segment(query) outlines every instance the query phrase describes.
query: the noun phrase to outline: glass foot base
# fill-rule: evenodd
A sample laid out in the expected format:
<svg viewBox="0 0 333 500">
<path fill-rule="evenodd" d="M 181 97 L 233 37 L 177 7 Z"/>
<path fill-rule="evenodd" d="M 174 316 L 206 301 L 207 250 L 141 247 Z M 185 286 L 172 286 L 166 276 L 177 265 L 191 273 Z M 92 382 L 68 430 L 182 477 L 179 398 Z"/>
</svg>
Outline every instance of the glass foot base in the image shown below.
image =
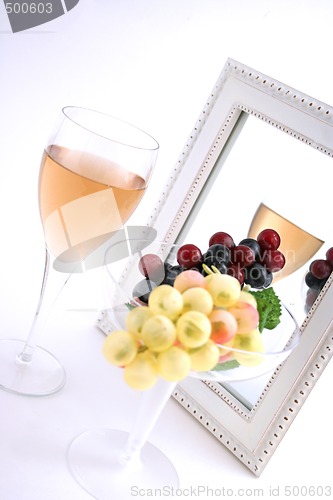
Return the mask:
<svg viewBox="0 0 333 500">
<path fill-rule="evenodd" d="M 30 363 L 25 363 L 17 361 L 17 357 L 22 351 L 26 342 L 19 340 L 9 340 L 0 340 L 0 388 L 19 395 L 34 396 L 44 396 L 52 394 L 60 390 L 65 385 L 65 372 L 62 366 L 53 355 L 41 347 L 37 347 L 34 352 Z"/>
<path fill-rule="evenodd" d="M 122 431 L 107 429 L 87 431 L 74 439 L 68 450 L 67 459 L 69 468 L 73 476 L 83 489 L 99 500 L 126 500 L 139 495 L 148 495 L 157 488 L 167 490 L 171 496 L 172 489 L 177 489 L 179 485 L 178 475 L 172 463 L 160 450 L 150 443 L 146 443 L 141 452 L 141 460 L 134 463 L 121 464 L 119 458 L 126 447 L 128 433 Z"/>
</svg>

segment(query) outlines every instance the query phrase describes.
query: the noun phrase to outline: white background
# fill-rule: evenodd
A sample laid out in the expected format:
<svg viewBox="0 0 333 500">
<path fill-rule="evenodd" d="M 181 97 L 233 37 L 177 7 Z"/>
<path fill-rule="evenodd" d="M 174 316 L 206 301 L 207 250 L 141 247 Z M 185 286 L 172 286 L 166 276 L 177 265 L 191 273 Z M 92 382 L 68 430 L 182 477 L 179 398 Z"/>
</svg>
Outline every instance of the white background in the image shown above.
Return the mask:
<svg viewBox="0 0 333 500">
<path fill-rule="evenodd" d="M 60 108 L 69 104 L 100 109 L 137 125 L 153 135 L 160 144 L 160 153 L 150 187 L 136 216 L 137 220 L 145 220 L 173 166 L 227 58 L 231 57 L 324 102 L 333 104 L 331 63 L 333 3 L 329 0 L 252 0 L 91 0 L 80 0 L 78 6 L 65 16 L 38 28 L 15 34 L 11 33 L 4 6 L 0 5 L 0 209 L 1 244 L 0 290 L 1 336 L 24 336 L 34 312 L 43 268 L 43 238 L 38 213 L 37 184 L 40 158 L 46 137 Z M 119 374 L 103 364 L 95 345 L 103 339 L 83 321 L 65 315 L 56 319 L 62 329 L 69 329 L 70 335 L 46 335 L 44 344 L 55 351 L 66 365 L 69 381 L 65 391 L 51 398 L 27 399 L 0 392 L 0 498 L 4 500 L 84 500 L 90 498 L 74 482 L 66 468 L 65 453 L 67 444 L 80 431 L 93 426 L 117 425 L 125 429 L 129 427 L 138 396 L 122 386 Z M 164 449 L 178 468 L 182 487 L 203 485 L 215 488 L 238 488 L 249 489 L 247 496 L 255 496 L 255 488 L 280 488 L 279 497 L 284 499 L 284 485 L 332 485 L 331 463 L 324 455 L 332 447 L 330 407 L 332 369 L 329 365 L 261 477 L 257 479 L 172 400 L 152 434 L 152 441 Z"/>
</svg>

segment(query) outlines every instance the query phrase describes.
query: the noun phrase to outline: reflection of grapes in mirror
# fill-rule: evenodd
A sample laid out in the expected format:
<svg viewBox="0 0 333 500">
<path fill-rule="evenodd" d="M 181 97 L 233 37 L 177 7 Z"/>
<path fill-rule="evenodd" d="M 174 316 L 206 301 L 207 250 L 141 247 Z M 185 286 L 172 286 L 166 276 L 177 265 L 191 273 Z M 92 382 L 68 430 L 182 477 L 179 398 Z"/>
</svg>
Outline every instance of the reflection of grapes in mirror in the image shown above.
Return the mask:
<svg viewBox="0 0 333 500">
<path fill-rule="evenodd" d="M 242 239 L 237 245 L 231 235 L 222 231 L 214 233 L 209 239 L 207 247 L 201 249 L 193 243 L 185 243 L 179 246 L 176 258 L 177 262 L 164 264 L 156 255 L 145 255 L 140 262 L 141 273 L 146 279 L 138 282 L 135 288 L 136 295 L 144 302 L 148 301 L 149 293 L 160 283 L 173 285 L 178 276 L 186 270 L 191 270 L 206 276 L 213 271 L 229 275 L 236 278 L 242 286 L 248 285 L 253 288 L 267 288 L 272 282 L 274 274 L 279 272 L 285 266 L 285 257 L 279 248 L 280 244 L 280 235 L 272 229 L 265 229 L 258 234 L 257 239 L 251 238 Z"/>
<path fill-rule="evenodd" d="M 333 246 L 326 251 L 325 258 L 320 258 L 316 259 L 311 262 L 308 270 L 304 278 L 304 282 L 302 286 L 305 287 L 305 295 L 304 299 L 305 303 L 305 309 L 307 313 L 314 303 L 327 281 L 329 277 L 333 270 Z"/>
<path fill-rule="evenodd" d="M 316 253 L 320 249 L 324 242 L 301 228 L 269 208 L 269 207 L 262 203 L 258 208 L 254 216 L 248 233 L 249 237 L 256 237 L 264 228 L 271 228 L 276 230 L 281 237 L 280 250 L 284 255 L 286 260 L 285 265 L 281 271 L 277 272 L 274 278 L 274 282 L 289 275 L 294 272 L 308 262 Z"/>
<path fill-rule="evenodd" d="M 229 275 L 237 279 L 241 286 L 247 286 L 258 289 L 269 287 L 273 279 L 273 274 L 281 269 L 285 263 L 284 255 L 278 250 L 280 243 L 280 237 L 278 233 L 270 229 L 266 229 L 258 235 L 258 240 L 250 238 L 243 239 L 237 246 L 229 234 L 221 231 L 213 234 L 209 239 L 209 247 L 204 253 L 193 243 L 182 244 L 177 251 L 176 264 L 164 263 L 155 254 L 149 254 L 142 257 L 139 264 L 139 268 L 145 279 L 139 281 L 134 287 L 133 296 L 139 298 L 142 302 L 147 303 L 151 292 L 161 283 L 183 288 L 189 280 L 196 283 L 200 288 L 202 278 L 214 272 Z M 197 303 L 201 302 L 202 307 L 205 307 L 205 298 L 201 295 L 196 298 Z M 190 271 L 189 273 L 184 275 L 184 271 Z"/>
</svg>

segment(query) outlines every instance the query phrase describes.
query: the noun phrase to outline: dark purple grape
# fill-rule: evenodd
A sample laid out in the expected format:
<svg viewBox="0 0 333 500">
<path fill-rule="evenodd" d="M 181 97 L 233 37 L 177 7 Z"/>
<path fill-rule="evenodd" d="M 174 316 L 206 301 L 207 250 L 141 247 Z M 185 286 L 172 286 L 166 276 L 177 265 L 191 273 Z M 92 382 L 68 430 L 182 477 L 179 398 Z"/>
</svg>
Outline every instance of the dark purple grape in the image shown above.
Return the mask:
<svg viewBox="0 0 333 500">
<path fill-rule="evenodd" d="M 212 255 L 208 255 L 204 254 L 203 263 L 204 264 L 210 268 L 212 268 L 212 266 L 218 267 L 221 265 L 226 266 L 226 263 L 222 260 L 221 260 L 216 257 Z"/>
<path fill-rule="evenodd" d="M 270 286 L 273 280 L 273 273 L 266 268 L 267 274 L 265 284 L 264 282 L 263 288 L 266 288 Z"/>
<path fill-rule="evenodd" d="M 175 265 L 165 264 L 165 278 L 164 276 L 163 284 L 167 284 L 173 286 L 175 280 L 178 275 L 186 269 L 184 266 L 179 265 Z"/>
<path fill-rule="evenodd" d="M 259 263 L 255 262 L 251 267 L 244 268 L 245 276 L 245 283 L 256 289 L 266 288 L 269 281 L 269 276 L 270 272 L 266 268 L 266 267 Z"/>
<path fill-rule="evenodd" d="M 239 242 L 239 245 L 242 245 L 250 247 L 253 251 L 255 255 L 255 259 L 256 261 L 260 261 L 261 257 L 260 254 L 261 252 L 261 248 L 259 244 L 256 239 L 250 238 L 245 238 Z"/>
<path fill-rule="evenodd" d="M 214 262 L 213 260 L 209 260 L 208 258 L 208 260 L 204 262 L 211 270 L 213 265 L 221 274 L 227 274 L 227 265 L 222 261 L 218 261 Z M 202 271 L 203 276 L 207 276 L 208 273 L 202 267 Z"/>
<path fill-rule="evenodd" d="M 314 276 L 311 271 L 308 271 L 308 272 L 305 277 L 305 282 L 308 287 L 314 290 L 321 290 L 324 285 L 325 284 L 327 279 L 319 279 Z"/>
<path fill-rule="evenodd" d="M 152 290 L 157 287 L 156 283 L 150 280 L 146 279 L 144 279 L 136 284 L 132 292 L 133 298 L 137 298 L 143 302 L 148 303 L 149 296 Z"/>
<path fill-rule="evenodd" d="M 227 265 L 230 259 L 230 250 L 225 246 L 221 244 L 214 244 L 209 247 L 207 251 L 203 254 L 202 259 L 202 263 L 209 267 L 211 269 L 215 266 L 221 274 L 226 274 L 227 270 Z M 202 273 L 205 277 L 207 275 L 206 271 L 202 268 Z"/>
<path fill-rule="evenodd" d="M 309 311 L 317 298 L 319 294 L 320 290 L 317 290 L 309 288 L 306 295 L 305 304 L 305 311 L 308 312 L 310 312 Z"/>
<path fill-rule="evenodd" d="M 212 258 L 212 257 L 216 259 L 216 261 L 222 261 L 226 264 L 228 264 L 230 260 L 230 249 L 225 246 L 226 245 L 218 244 L 212 244 L 208 249 L 204 254 L 203 253 L 202 259 L 204 263 L 207 258 Z"/>
</svg>

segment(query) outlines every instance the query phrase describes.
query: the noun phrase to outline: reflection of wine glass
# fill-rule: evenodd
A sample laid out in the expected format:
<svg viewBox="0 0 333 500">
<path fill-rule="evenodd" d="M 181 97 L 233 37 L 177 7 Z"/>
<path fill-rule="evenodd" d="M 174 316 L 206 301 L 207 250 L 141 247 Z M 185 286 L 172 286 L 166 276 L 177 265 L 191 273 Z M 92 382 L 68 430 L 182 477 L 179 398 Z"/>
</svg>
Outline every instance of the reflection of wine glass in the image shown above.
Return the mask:
<svg viewBox="0 0 333 500">
<path fill-rule="evenodd" d="M 20 394 L 43 395 L 54 393 L 63 386 L 65 378 L 63 368 L 51 354 L 36 345 L 47 314 L 55 299 L 55 286 L 61 288 L 73 272 L 81 272 L 84 268 L 84 259 L 105 242 L 122 227 L 138 205 L 146 189 L 158 153 L 158 145 L 153 138 L 137 128 L 104 114 L 78 107 L 65 107 L 62 112 L 45 148 L 41 163 L 39 181 L 39 203 L 46 244 L 46 263 L 40 299 L 30 333 L 26 341 L 14 340 L 0 340 L 0 384 L 3 389 Z"/>
<path fill-rule="evenodd" d="M 176 382 L 169 382 L 159 379 L 155 386 L 143 392 L 140 407 L 132 430 L 129 435 L 122 431 L 107 429 L 88 431 L 75 438 L 69 448 L 67 457 L 69 467 L 74 477 L 83 488 L 99 500 L 106 500 L 110 498 L 110 491 L 118 500 L 127 500 L 131 495 L 131 487 L 147 490 L 157 488 L 178 488 L 178 477 L 175 468 L 163 452 L 147 441 L 150 432 L 176 386 Z M 111 334 L 114 329 L 125 328 L 126 313 L 132 305 L 138 304 L 132 292 L 138 290 L 137 284 L 142 282 L 142 275 L 139 270 L 138 261 L 144 255 L 152 253 L 159 256 L 166 264 L 164 269 L 170 269 L 168 264 L 174 264 L 178 247 L 167 243 L 136 241 L 119 242 L 108 250 L 106 260 L 107 282 L 110 300 L 109 307 L 100 318 L 103 330 Z M 228 358 L 228 364 L 222 362 L 217 369 L 209 372 L 194 372 L 189 375 L 204 380 L 224 381 L 241 380 L 259 376 L 272 370 L 285 359 L 296 345 L 299 339 L 299 331 L 294 319 L 284 308 L 280 326 L 276 331 L 263 332 L 265 347 L 264 352 L 250 352 L 224 346 L 223 358 Z M 231 359 L 236 352 L 238 357 L 245 356 L 247 366 L 234 366 Z M 165 277 L 154 269 L 154 273 L 160 282 Z M 146 283 L 146 288 L 139 287 L 143 295 L 149 290 L 150 284 Z M 126 255 L 121 251 L 127 248 Z M 114 278 L 117 272 L 117 283 Z"/>
<path fill-rule="evenodd" d="M 286 264 L 281 271 L 274 273 L 274 282 L 289 275 L 297 270 L 310 260 L 313 256 L 320 248 L 324 242 L 282 216 L 261 202 L 252 220 L 248 234 L 249 237 L 254 238 L 264 229 L 269 228 L 276 230 L 279 234 L 281 238 L 281 243 L 279 249 L 285 256 L 286 260 Z"/>
</svg>

